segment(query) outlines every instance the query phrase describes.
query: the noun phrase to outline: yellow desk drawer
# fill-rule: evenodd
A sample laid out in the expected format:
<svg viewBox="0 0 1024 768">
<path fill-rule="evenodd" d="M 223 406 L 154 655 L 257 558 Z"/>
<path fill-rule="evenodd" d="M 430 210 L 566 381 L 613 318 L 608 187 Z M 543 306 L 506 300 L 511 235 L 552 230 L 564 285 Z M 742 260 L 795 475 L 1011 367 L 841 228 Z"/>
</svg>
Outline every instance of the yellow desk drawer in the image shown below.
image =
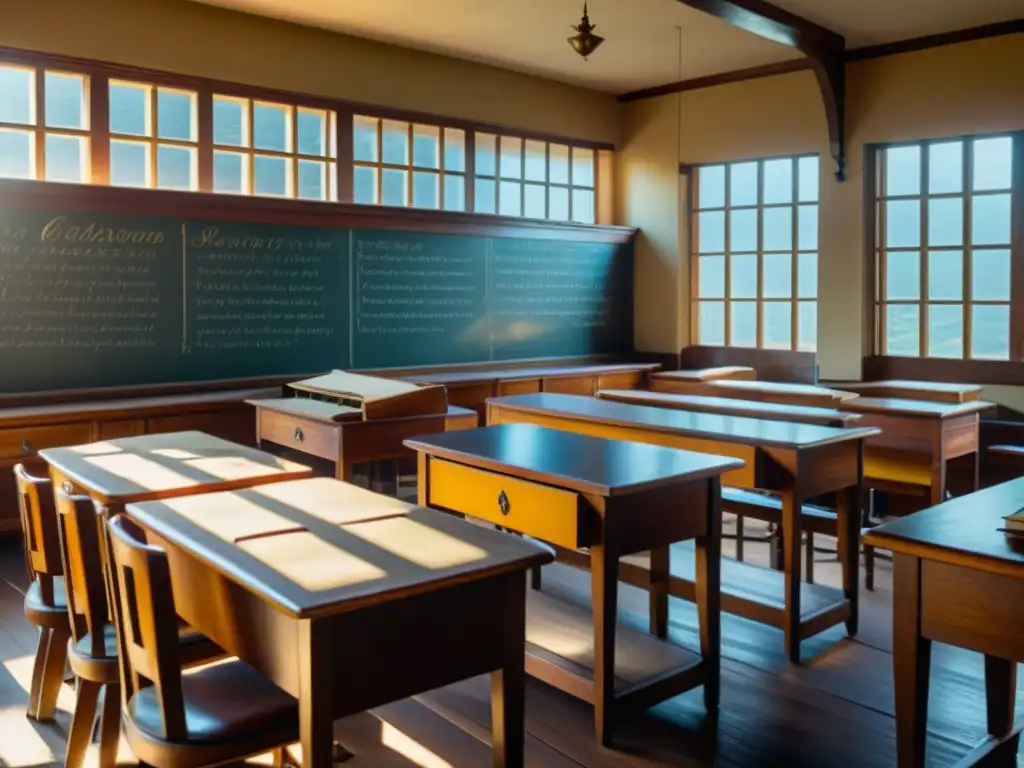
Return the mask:
<svg viewBox="0 0 1024 768">
<path fill-rule="evenodd" d="M 441 459 L 431 458 L 429 465 L 429 481 L 428 504 L 484 520 L 559 546 L 575 549 L 589 544 L 583 501 L 573 492 L 546 486 L 488 471 L 454 463 Z"/>
</svg>

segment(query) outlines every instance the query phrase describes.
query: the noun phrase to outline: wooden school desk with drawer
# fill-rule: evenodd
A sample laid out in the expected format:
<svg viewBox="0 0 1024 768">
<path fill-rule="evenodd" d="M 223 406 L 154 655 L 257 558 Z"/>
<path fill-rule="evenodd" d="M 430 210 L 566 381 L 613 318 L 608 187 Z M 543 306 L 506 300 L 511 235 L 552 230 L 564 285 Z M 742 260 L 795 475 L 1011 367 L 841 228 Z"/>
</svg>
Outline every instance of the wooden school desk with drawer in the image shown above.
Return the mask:
<svg viewBox="0 0 1024 768">
<path fill-rule="evenodd" d="M 778 382 L 734 380 L 730 379 L 705 382 L 683 382 L 652 378 L 652 391 L 734 398 L 757 401 L 826 408 L 842 408 L 845 402 L 857 397 L 856 393 L 805 384 Z"/>
</svg>

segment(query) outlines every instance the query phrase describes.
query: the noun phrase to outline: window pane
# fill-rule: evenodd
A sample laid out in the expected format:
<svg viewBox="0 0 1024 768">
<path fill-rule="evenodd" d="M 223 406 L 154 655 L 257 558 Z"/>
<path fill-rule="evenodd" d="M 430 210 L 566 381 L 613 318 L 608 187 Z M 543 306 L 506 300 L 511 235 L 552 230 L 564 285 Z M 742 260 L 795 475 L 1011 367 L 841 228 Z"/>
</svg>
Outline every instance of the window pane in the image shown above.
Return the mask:
<svg viewBox="0 0 1024 768">
<path fill-rule="evenodd" d="M 798 250 L 817 250 L 818 246 L 818 231 L 819 227 L 818 216 L 818 205 L 801 205 L 798 210 Z"/>
<path fill-rule="evenodd" d="M 34 114 L 35 91 L 34 86 L 34 70 L 8 66 L 0 65 L 0 122 L 23 124 L 27 125 L 35 123 Z"/>
<path fill-rule="evenodd" d="M 435 209 L 440 207 L 439 194 L 439 174 L 435 173 L 418 171 L 413 173 L 413 206 L 420 208 L 430 208 Z"/>
<path fill-rule="evenodd" d="M 946 358 L 963 358 L 963 306 L 959 305 L 930 305 L 928 311 L 928 356 Z"/>
<path fill-rule="evenodd" d="M 573 186 L 578 186 L 593 187 L 595 183 L 594 178 L 594 154 L 593 150 L 574 147 L 572 151 L 573 166 L 572 173 L 572 182 Z"/>
<path fill-rule="evenodd" d="M 497 176 L 497 152 L 496 148 L 497 137 L 491 134 L 480 133 L 476 133 L 475 140 L 475 174 L 485 176 Z"/>
<path fill-rule="evenodd" d="M 381 204 L 391 206 L 408 206 L 408 177 L 406 171 L 391 169 L 382 169 L 382 181 Z M 385 139 L 385 155 L 387 151 L 387 143 Z"/>
<path fill-rule="evenodd" d="M 563 187 L 550 187 L 548 192 L 549 198 L 549 206 L 548 219 L 558 221 L 567 221 L 569 218 L 569 192 L 567 188 Z"/>
<path fill-rule="evenodd" d="M 725 256 L 700 256 L 698 264 L 698 280 L 697 297 L 704 299 L 725 297 Z"/>
<path fill-rule="evenodd" d="M 816 253 L 802 253 L 798 255 L 798 282 L 797 289 L 799 298 L 817 298 L 818 273 L 817 266 L 818 259 Z"/>
<path fill-rule="evenodd" d="M 758 164 L 754 162 L 733 164 L 730 167 L 730 205 L 735 206 L 742 206 L 755 205 L 757 201 L 757 170 Z"/>
<path fill-rule="evenodd" d="M 463 176 L 457 175 L 444 175 L 444 209 L 450 211 L 461 211 L 465 210 L 465 181 Z"/>
<path fill-rule="evenodd" d="M 546 218 L 546 188 L 544 185 L 532 184 L 525 184 L 524 216 L 528 218 L 541 219 Z"/>
<path fill-rule="evenodd" d="M 185 92 L 165 89 L 157 89 L 157 134 L 159 138 L 187 141 L 192 141 L 196 140 L 194 122 L 195 99 L 194 94 Z"/>
<path fill-rule="evenodd" d="M 920 335 L 919 318 L 919 305 L 905 305 L 891 304 L 885 306 L 886 318 L 885 354 L 915 357 L 919 355 L 919 339 Z"/>
<path fill-rule="evenodd" d="M 379 123 L 378 119 L 355 115 L 353 123 L 353 157 L 355 161 L 368 162 L 378 162 L 378 127 Z"/>
<path fill-rule="evenodd" d="M 963 191 L 963 142 L 957 141 L 947 143 L 935 144 L 928 146 L 929 170 L 929 190 L 930 194 L 957 193 Z"/>
<path fill-rule="evenodd" d="M 1012 140 L 1009 136 L 989 139 L 980 139 L 973 142 L 974 161 L 973 168 L 973 183 L 972 187 L 974 191 L 1010 189 L 1012 174 Z"/>
<path fill-rule="evenodd" d="M 247 156 L 242 154 L 219 151 L 214 151 L 213 156 L 214 192 L 223 193 L 243 194 L 247 192 L 246 175 L 246 168 Z"/>
<path fill-rule="evenodd" d="M 215 96 L 213 100 L 213 120 L 214 144 L 239 147 L 248 146 L 247 103 L 243 101 Z"/>
<path fill-rule="evenodd" d="M 1011 208 L 1011 195 L 995 195 L 975 196 L 972 200 L 972 245 L 1009 245 L 1011 236 L 1010 212 Z"/>
<path fill-rule="evenodd" d="M 118 186 L 143 187 L 149 186 L 149 145 L 144 143 L 128 142 L 112 140 L 110 146 L 110 184 Z"/>
<path fill-rule="evenodd" d="M 525 179 L 535 181 L 545 181 L 547 177 L 547 156 L 546 143 L 541 141 L 527 140 L 524 145 L 525 157 Z"/>
<path fill-rule="evenodd" d="M 378 201 L 378 190 L 377 169 L 363 166 L 355 166 L 353 180 L 354 191 L 353 199 L 356 203 L 367 204 L 376 204 Z"/>
<path fill-rule="evenodd" d="M 515 137 L 501 136 L 500 141 L 501 156 L 500 161 L 500 174 L 503 178 L 518 179 L 522 178 L 522 166 L 523 140 Z"/>
<path fill-rule="evenodd" d="M 699 208 L 718 208 L 725 207 L 725 166 L 719 165 L 717 166 L 707 166 L 699 168 L 698 186 L 699 190 Z"/>
<path fill-rule="evenodd" d="M 1008 306 L 972 305 L 972 325 L 971 356 L 975 358 L 992 359 L 1009 359 L 1009 326 L 1010 318 Z"/>
<path fill-rule="evenodd" d="M 594 210 L 594 191 L 591 189 L 580 189 L 574 188 L 572 194 L 572 220 L 578 223 L 593 224 L 595 219 Z"/>
<path fill-rule="evenodd" d="M 87 182 L 86 163 L 86 140 L 82 138 L 47 134 L 45 140 L 45 162 L 46 166 L 45 179 L 52 181 L 77 183 Z"/>
<path fill-rule="evenodd" d="M 892 147 L 885 150 L 886 166 L 886 187 L 885 192 L 886 196 L 909 195 L 917 195 L 921 193 L 921 150 L 920 146 Z"/>
<path fill-rule="evenodd" d="M 769 160 L 764 161 L 762 193 L 764 204 L 783 203 L 793 202 L 793 161 L 789 158 Z"/>
<path fill-rule="evenodd" d="M 907 200 L 905 201 L 889 201 L 886 205 L 886 242 L 889 247 L 916 247 L 920 245 L 921 226 L 920 217 L 920 200 Z"/>
<path fill-rule="evenodd" d="M 327 116 L 326 112 L 303 109 L 299 109 L 297 113 L 297 149 L 299 153 L 307 155 L 326 157 L 328 154 L 325 148 L 327 144 L 326 136 L 327 132 Z"/>
<path fill-rule="evenodd" d="M 961 251 L 933 251 L 928 253 L 928 298 L 932 300 L 940 300 L 963 301 L 963 255 Z"/>
<path fill-rule="evenodd" d="M 1009 250 L 975 250 L 972 254 L 972 268 L 971 277 L 972 287 L 971 299 L 981 301 L 1010 301 L 1011 260 Z"/>
<path fill-rule="evenodd" d="M 928 245 L 933 246 L 959 246 L 963 244 L 963 197 L 930 199 L 928 203 Z"/>
<path fill-rule="evenodd" d="M 744 347 L 756 347 L 757 341 L 757 304 L 753 302 L 732 302 L 730 306 L 730 318 L 731 324 L 729 345 Z"/>
<path fill-rule="evenodd" d="M 298 160 L 297 165 L 297 197 L 312 200 L 328 200 L 326 163 L 306 160 Z"/>
<path fill-rule="evenodd" d="M 916 252 L 888 252 L 884 261 L 886 265 L 885 296 L 886 300 L 898 300 L 919 299 L 921 286 L 920 265 L 920 254 Z"/>
<path fill-rule="evenodd" d="M 556 144 L 549 144 L 549 182 L 559 184 L 569 184 L 569 147 L 564 145 Z"/>
<path fill-rule="evenodd" d="M 763 250 L 768 251 L 793 250 L 793 209 L 789 206 L 778 208 L 763 208 Z M 734 245 L 734 251 L 738 249 Z"/>
<path fill-rule="evenodd" d="M 110 82 L 109 96 L 110 132 L 117 134 L 144 136 L 151 135 L 149 112 L 150 108 L 150 90 L 149 86 Z"/>
<path fill-rule="evenodd" d="M 817 329 L 817 302 L 811 301 L 807 302 L 799 302 L 798 307 L 798 351 L 816 351 Z"/>
<path fill-rule="evenodd" d="M 163 189 L 194 190 L 195 149 L 174 146 L 160 145 L 157 149 L 157 187 Z"/>
<path fill-rule="evenodd" d="M 698 252 L 703 253 L 720 253 L 725 251 L 725 215 L 724 211 L 701 212 L 698 217 Z"/>
<path fill-rule="evenodd" d="M 289 178 L 288 169 L 289 161 L 283 158 L 256 155 L 254 159 L 254 177 L 253 181 L 254 191 L 256 195 L 285 196 L 289 195 Z"/>
<path fill-rule="evenodd" d="M 790 349 L 792 342 L 792 318 L 790 302 L 764 302 L 763 307 L 763 347 L 771 349 Z"/>
<path fill-rule="evenodd" d="M 0 129 L 0 177 L 29 179 L 34 177 L 35 158 L 34 141 L 34 136 L 32 132 Z"/>
<path fill-rule="evenodd" d="M 730 211 L 730 248 L 731 252 L 746 251 L 755 251 L 757 247 L 757 209 L 737 210 Z"/>
<path fill-rule="evenodd" d="M 405 122 L 382 120 L 382 161 L 387 164 L 400 165 L 409 165 L 409 124 Z M 385 193 L 385 204 L 387 204 L 387 194 Z"/>
<path fill-rule="evenodd" d="M 493 214 L 496 213 L 496 186 L 494 181 L 489 179 L 476 179 L 474 186 L 474 203 L 475 211 L 479 213 Z"/>
<path fill-rule="evenodd" d="M 803 157 L 798 160 L 798 202 L 817 202 L 819 194 L 819 161 L 818 156 L 812 157 Z"/>
<path fill-rule="evenodd" d="M 51 72 L 45 72 L 45 125 L 49 127 L 85 130 L 87 127 L 85 99 L 85 77 Z M 0 90 L 0 101 L 3 101 L 3 94 Z"/>
<path fill-rule="evenodd" d="M 282 152 L 292 152 L 290 117 L 290 108 L 280 105 L 269 104 L 256 102 L 253 106 L 253 148 Z M 257 173 L 257 188 L 259 183 Z"/>
<path fill-rule="evenodd" d="M 413 125 L 413 165 L 421 168 L 438 169 L 440 165 L 440 129 L 435 126 Z"/>
<path fill-rule="evenodd" d="M 734 255 L 730 257 L 730 294 L 732 298 L 757 298 L 757 254 L 746 254 L 744 255 Z"/>
<path fill-rule="evenodd" d="M 792 294 L 792 256 L 786 252 L 779 254 L 767 254 L 763 255 L 762 292 L 762 298 L 790 298 Z"/>
<path fill-rule="evenodd" d="M 499 214 L 509 216 L 521 216 L 521 184 L 517 182 L 501 181 L 500 186 Z"/>
<path fill-rule="evenodd" d="M 444 166 L 446 170 L 453 171 L 465 171 L 466 152 L 465 147 L 465 132 L 460 129 L 444 128 Z"/>
<path fill-rule="evenodd" d="M 711 302 L 701 301 L 698 306 L 698 343 L 704 345 L 715 345 L 720 346 L 725 344 L 725 302 Z"/>
</svg>

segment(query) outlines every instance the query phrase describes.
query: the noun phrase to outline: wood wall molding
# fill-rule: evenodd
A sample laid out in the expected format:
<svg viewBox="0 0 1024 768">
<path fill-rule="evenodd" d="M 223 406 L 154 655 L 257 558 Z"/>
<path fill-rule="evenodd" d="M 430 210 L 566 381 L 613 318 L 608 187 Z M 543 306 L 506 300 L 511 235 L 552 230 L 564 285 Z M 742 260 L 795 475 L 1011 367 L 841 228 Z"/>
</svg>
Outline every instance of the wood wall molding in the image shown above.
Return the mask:
<svg viewBox="0 0 1024 768">
<path fill-rule="evenodd" d="M 931 35 L 849 50 L 846 56 L 847 63 L 873 59 L 945 46 L 1024 32 L 1024 18 L 974 27 L 950 32 Z"/>
</svg>

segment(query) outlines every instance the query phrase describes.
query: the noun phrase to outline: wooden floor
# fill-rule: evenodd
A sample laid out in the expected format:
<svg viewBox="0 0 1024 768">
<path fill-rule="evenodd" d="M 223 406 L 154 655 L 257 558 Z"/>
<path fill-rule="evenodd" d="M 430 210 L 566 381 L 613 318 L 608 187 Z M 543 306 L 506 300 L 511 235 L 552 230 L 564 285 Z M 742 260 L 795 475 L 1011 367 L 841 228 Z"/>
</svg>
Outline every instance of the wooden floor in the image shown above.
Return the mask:
<svg viewBox="0 0 1024 768">
<path fill-rule="evenodd" d="M 716 732 L 703 726 L 700 690 L 680 696 L 622 725 L 615 750 L 600 749 L 594 742 L 591 710 L 585 704 L 531 679 L 527 691 L 527 765 L 537 768 L 691 766 L 816 766 L 895 766 L 891 644 L 891 597 L 889 564 L 880 562 L 875 593 L 862 592 L 861 631 L 857 639 L 846 639 L 840 627 L 804 643 L 804 665 L 794 666 L 785 661 L 781 632 L 730 616 L 724 617 L 721 712 Z M 489 765 L 489 680 L 479 677 L 337 723 L 337 734 L 357 755 L 345 765 L 354 768 L 483 768 Z M 16 768 L 61 765 L 73 694 L 70 688 L 62 692 L 57 723 L 43 726 L 24 717 L 36 633 L 23 617 L 21 592 L 25 582 L 20 542 L 0 542 L 0 765 Z M 985 731 L 981 656 L 939 644 L 934 650 L 929 725 L 929 765 L 952 766 Z M 545 590 L 582 601 L 587 600 L 587 575 L 555 564 L 545 570 Z M 696 616 L 693 606 L 673 599 L 670 612 L 672 640 L 686 648 L 697 649 Z M 646 595 L 630 587 L 621 587 L 622 620 L 642 628 L 646 623 Z M 817 567 L 818 581 L 838 585 L 838 567 L 823 561 Z M 748 560 L 767 560 L 765 545 L 748 546 Z M 131 753 L 122 742 L 121 762 L 132 765 Z M 96 765 L 94 748 L 87 764 Z"/>
</svg>

